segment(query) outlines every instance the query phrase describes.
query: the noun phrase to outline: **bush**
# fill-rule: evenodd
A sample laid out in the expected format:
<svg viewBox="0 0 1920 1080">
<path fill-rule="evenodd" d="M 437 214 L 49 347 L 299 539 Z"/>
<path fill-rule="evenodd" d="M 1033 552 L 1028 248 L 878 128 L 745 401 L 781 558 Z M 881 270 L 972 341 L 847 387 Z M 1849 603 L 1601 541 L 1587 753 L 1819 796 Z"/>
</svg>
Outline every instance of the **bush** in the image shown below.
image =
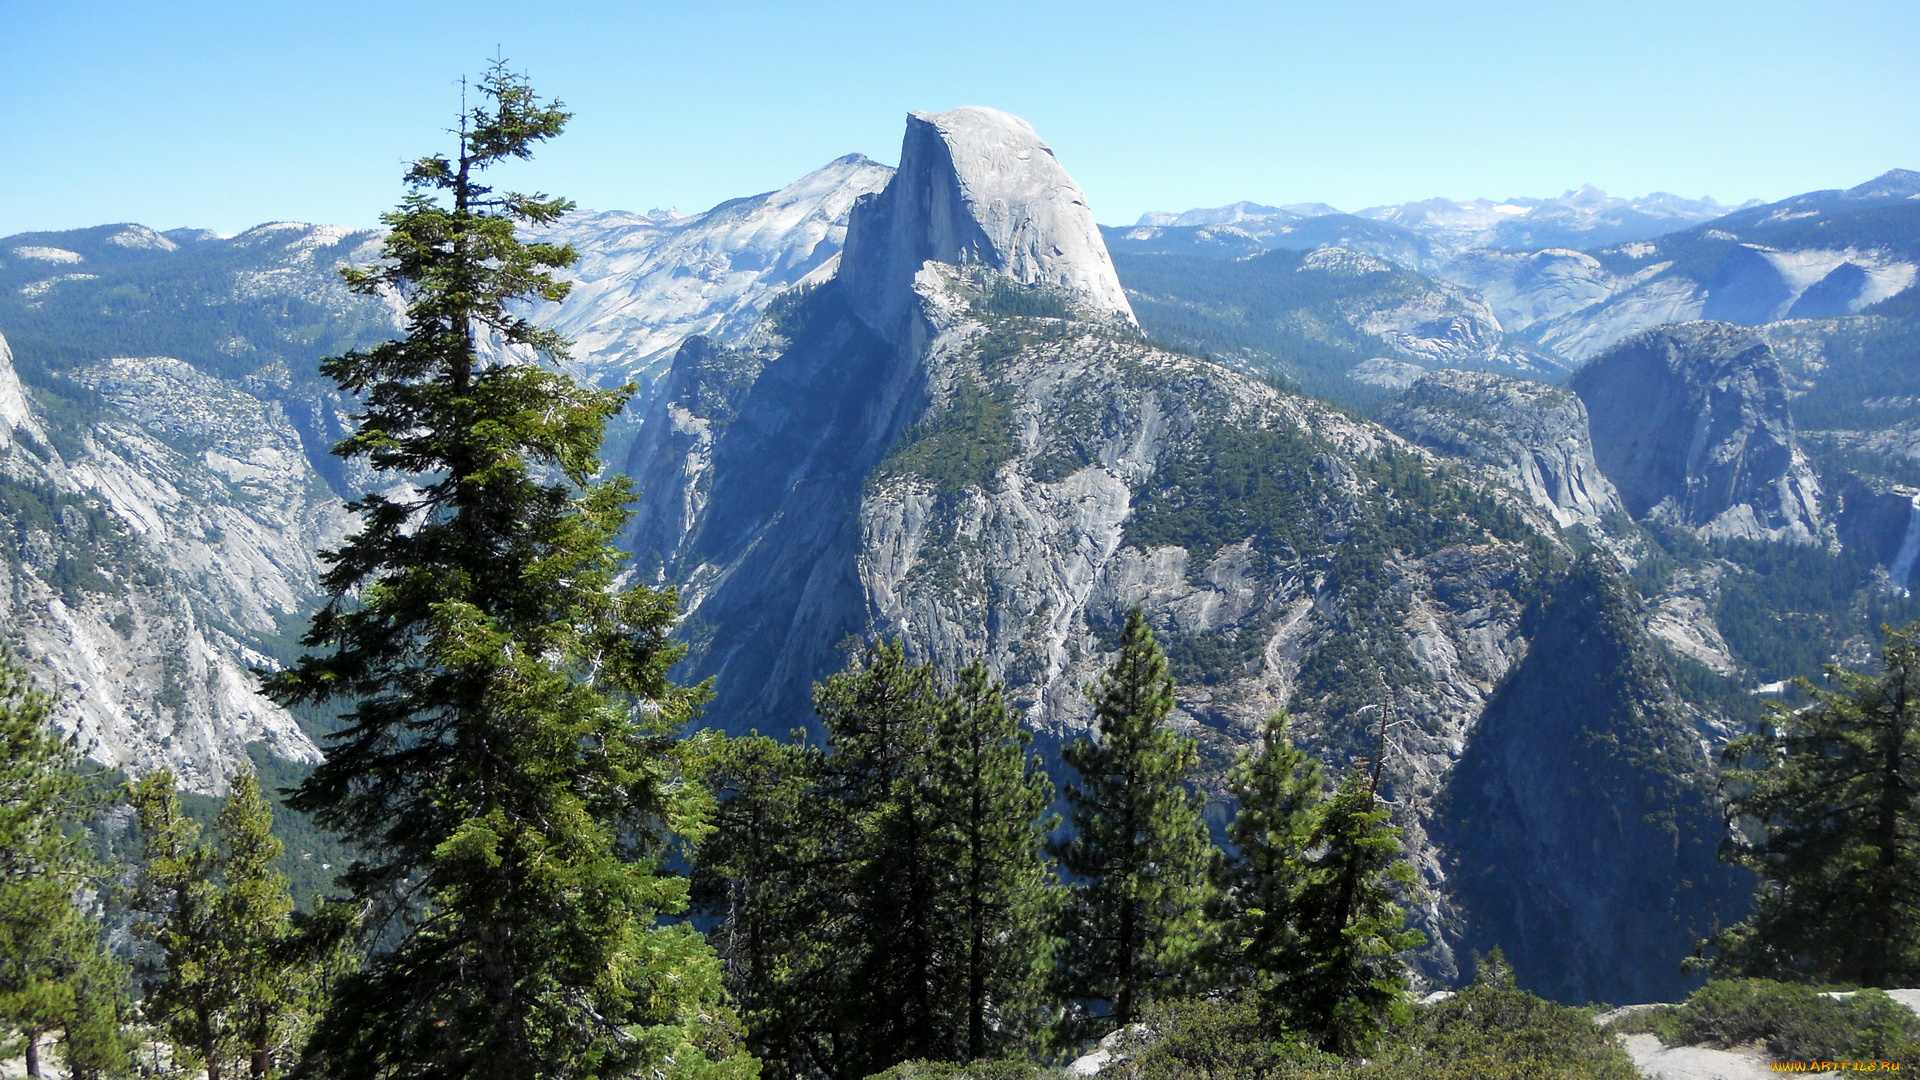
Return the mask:
<svg viewBox="0 0 1920 1080">
<path fill-rule="evenodd" d="M 1140 1026 L 1120 1039 L 1114 1061 L 1101 1074 L 1133 1080 L 1258 1080 L 1265 1077 L 1288 1076 L 1300 1069 L 1338 1066 L 1339 1059 L 1322 1053 L 1306 1042 L 1288 1035 L 1276 1039 L 1253 996 L 1240 995 L 1226 998 L 1157 1002 L 1145 1009 Z"/>
<path fill-rule="evenodd" d="M 1342 1061 L 1269 1026 L 1253 997 L 1160 1003 L 1148 1008 L 1139 1032 L 1121 1039 L 1117 1058 L 1101 1075 L 1112 1080 L 1538 1080 L 1639 1080 L 1638 1074 L 1612 1034 L 1596 1028 L 1588 1011 L 1554 1004 L 1517 988 L 1508 976 L 1498 975 L 1477 983 L 1446 1001 L 1412 1010 L 1412 1019 L 1387 1032 L 1368 1060 Z"/>
<path fill-rule="evenodd" d="M 1022 1060 L 987 1060 L 963 1063 L 914 1060 L 901 1063 L 872 1076 L 867 1080 L 1064 1080 L 1064 1070 L 1046 1067 Z"/>
<path fill-rule="evenodd" d="M 1879 990 L 1863 990 L 1838 1001 L 1811 987 L 1759 979 L 1710 981 L 1679 1007 L 1656 1014 L 1647 1024 L 1669 1046 L 1708 1044 L 1724 1048 L 1764 1041 L 1772 1055 L 1787 1060 L 1896 1060 L 1920 1057 L 1920 1018 Z"/>
</svg>

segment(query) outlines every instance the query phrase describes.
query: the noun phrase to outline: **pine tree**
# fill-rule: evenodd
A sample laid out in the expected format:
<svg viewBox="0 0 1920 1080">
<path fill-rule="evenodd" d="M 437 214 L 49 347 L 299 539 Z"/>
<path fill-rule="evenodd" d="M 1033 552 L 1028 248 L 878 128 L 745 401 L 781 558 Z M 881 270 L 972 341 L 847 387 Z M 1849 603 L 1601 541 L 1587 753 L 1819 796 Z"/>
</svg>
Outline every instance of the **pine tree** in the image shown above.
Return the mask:
<svg viewBox="0 0 1920 1080">
<path fill-rule="evenodd" d="M 1319 766 L 1289 741 L 1287 714 L 1279 713 L 1268 719 L 1259 744 L 1242 753 L 1227 776 L 1227 786 L 1237 803 L 1237 812 L 1226 830 L 1230 851 L 1218 864 L 1215 918 L 1220 927 L 1214 961 L 1217 982 L 1227 986 L 1253 988 L 1267 1001 L 1270 1024 L 1279 1018 L 1274 1015 L 1278 992 L 1274 974 L 1287 968 L 1300 948 L 1300 931 L 1295 922 L 1309 844 L 1323 796 Z"/>
<path fill-rule="evenodd" d="M 284 846 L 272 835 L 273 813 L 253 773 L 244 771 L 233 779 L 228 798 L 214 825 L 218 843 L 213 857 L 221 885 L 213 920 L 230 942 L 241 984 L 232 1020 L 238 1049 L 243 1050 L 251 1080 L 261 1080 L 278 1072 L 278 1062 L 300 1041 L 314 1003 L 309 992 L 320 971 L 293 936 L 293 903 L 289 881 L 276 867 Z"/>
<path fill-rule="evenodd" d="M 1072 837 L 1054 850 L 1070 879 L 1063 929 L 1062 985 L 1065 996 L 1110 1010 L 1106 1023 L 1131 1024 L 1146 1003 L 1191 987 L 1205 942 L 1208 865 L 1213 850 L 1203 819 L 1200 799 L 1184 786 L 1197 764 L 1197 744 L 1165 726 L 1174 706 L 1174 688 L 1167 662 L 1138 606 L 1128 613 L 1118 657 L 1087 692 L 1095 707 L 1098 739 L 1079 739 L 1065 747 L 1063 758 L 1081 778 L 1064 791 L 1071 810 Z"/>
<path fill-rule="evenodd" d="M 831 754 L 822 764 L 821 794 L 835 805 L 845 825 L 830 847 L 839 856 L 831 947 L 841 959 L 835 1000 L 841 1011 L 839 1046 L 831 1072 L 841 1076 L 866 1076 L 908 1059 L 942 1059 L 957 1042 L 953 1012 L 941 1007 L 947 976 L 940 964 L 944 936 L 946 868 L 941 865 L 941 823 L 929 765 L 929 749 L 941 702 L 931 666 L 912 664 L 898 641 L 872 645 L 862 658 L 818 686 L 815 697 Z"/>
<path fill-rule="evenodd" d="M 1723 753 L 1732 767 L 1724 774 L 1732 808 L 1761 834 L 1755 843 L 1730 845 L 1729 856 L 1759 873 L 1761 881 L 1753 916 L 1716 937 L 1714 967 L 1733 973 L 1839 982 L 1876 987 L 1911 985 L 1920 975 L 1920 640 L 1920 622 L 1901 630 L 1886 626 L 1880 675 L 1828 667 L 1834 690 L 1799 679 L 1813 705 L 1798 710 L 1776 705 L 1760 731 L 1731 742 Z"/>
<path fill-rule="evenodd" d="M 1290 920 L 1299 937 L 1278 968 L 1272 999 L 1282 1005 L 1293 1027 L 1313 1033 L 1327 1051 L 1354 1052 L 1365 1048 L 1383 1027 L 1405 1007 L 1406 968 L 1399 954 L 1425 943 L 1424 934 L 1407 928 L 1404 913 L 1396 901 L 1396 890 L 1411 885 L 1416 875 L 1404 858 L 1399 831 L 1388 824 L 1389 812 L 1377 803 L 1374 778 L 1356 768 L 1317 811 L 1306 843 L 1307 853 Z"/>
<path fill-rule="evenodd" d="M 73 1076 L 115 1076 L 131 1071 L 130 1048 L 121 1030 L 125 1012 L 124 980 L 116 962 L 103 952 L 97 922 L 75 904 L 78 894 L 98 886 L 98 874 L 85 849 L 81 826 L 95 808 L 70 747 L 47 726 L 53 699 L 33 688 L 30 675 L 0 650 L 0 1057 L 24 1056 L 28 1076 L 42 1076 L 41 1041 L 47 1034 L 60 1034 L 60 1054 Z"/>
<path fill-rule="evenodd" d="M 519 240 L 516 227 L 551 223 L 572 206 L 564 199 L 494 191 L 481 177 L 501 161 L 527 158 L 569 118 L 500 63 L 477 84 L 481 103 L 460 117 L 457 154 L 419 159 L 374 268 L 344 272 L 353 289 L 405 303 L 405 337 L 327 360 L 322 370 L 364 406 L 356 431 L 334 449 L 411 488 L 407 495 L 367 494 L 352 504 L 360 529 L 328 557 L 327 600 L 303 642 L 314 651 L 269 684 L 282 704 L 349 704 L 325 761 L 290 803 L 353 841 L 363 854 L 343 881 L 370 916 L 366 965 L 340 981 L 300 1066 L 308 1074 L 394 1077 L 746 1076 L 753 1070 L 721 1002 L 719 962 L 692 926 L 657 921 L 685 909 L 687 884 L 661 867 L 673 839 L 702 831 L 707 800 L 686 778 L 688 753 L 674 732 L 692 716 L 702 693 L 668 681 L 677 600 L 671 592 L 616 587 L 618 535 L 632 494 L 624 479 L 595 479 L 603 427 L 631 390 L 588 390 L 542 361 L 565 357 L 565 340 L 520 316 L 518 304 L 562 299 L 568 286 L 551 273 L 575 260 L 570 248 Z"/>
<path fill-rule="evenodd" d="M 1054 795 L 1052 783 L 1025 750 L 1032 737 L 1016 723 L 1004 704 L 1003 690 L 978 659 L 965 668 L 937 716 L 931 747 L 934 792 L 943 838 L 941 859 L 949 872 L 949 907 L 956 938 L 947 984 L 965 991 L 946 995 L 964 1011 L 952 1028 L 965 1040 L 942 1056 L 975 1061 L 1011 1051 L 1039 1024 L 1046 979 L 1052 968 L 1055 950 L 1049 927 L 1056 909 L 1052 864 L 1045 851 L 1045 836 L 1057 823 L 1047 814 Z"/>
<path fill-rule="evenodd" d="M 838 813 L 819 796 L 820 756 L 817 747 L 754 735 L 724 739 L 703 759 L 701 777 L 717 799 L 712 832 L 700 843 L 692 877 L 693 907 L 715 923 L 709 934 L 725 965 L 727 985 L 748 1031 L 748 1043 L 768 1076 L 782 1079 L 811 1074 L 817 1035 L 835 1028 L 834 958 L 825 933 L 832 890 L 840 869 L 824 842 L 838 824 Z"/>
</svg>

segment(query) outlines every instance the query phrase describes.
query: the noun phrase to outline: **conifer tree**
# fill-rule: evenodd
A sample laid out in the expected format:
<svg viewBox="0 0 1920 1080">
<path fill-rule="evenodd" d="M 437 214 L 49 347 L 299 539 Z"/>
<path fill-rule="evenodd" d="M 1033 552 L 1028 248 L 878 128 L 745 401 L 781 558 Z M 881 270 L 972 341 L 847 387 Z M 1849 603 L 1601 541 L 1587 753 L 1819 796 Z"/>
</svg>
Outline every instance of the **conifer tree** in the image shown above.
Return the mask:
<svg viewBox="0 0 1920 1080">
<path fill-rule="evenodd" d="M 80 826 L 92 815 L 93 805 L 73 751 L 47 724 L 53 699 L 33 688 L 30 675 L 0 650 L 0 1059 L 23 1056 L 28 1076 L 42 1076 L 41 1043 L 46 1035 L 59 1034 L 59 1052 L 72 1076 L 115 1076 L 131 1071 L 130 1048 L 121 1028 L 126 1014 L 124 979 L 118 964 L 103 952 L 97 922 L 75 904 L 78 894 L 98 885 L 96 869 L 86 852 Z"/>
<path fill-rule="evenodd" d="M 693 905 L 715 923 L 709 934 L 725 966 L 726 982 L 748 1031 L 748 1045 L 762 1063 L 764 1074 L 781 1080 L 810 1073 L 819 1033 L 835 1029 L 836 952 L 825 935 L 840 867 L 825 841 L 838 827 L 838 814 L 819 796 L 820 756 L 817 748 L 801 743 L 785 743 L 755 733 L 724 740 L 702 760 L 701 778 L 717 798 L 712 831 L 700 844 L 692 877 Z"/>
<path fill-rule="evenodd" d="M 278 701 L 349 706 L 321 764 L 290 803 L 354 842 L 362 854 L 343 881 L 370 916 L 366 964 L 339 982 L 300 1067 L 305 1074 L 365 1077 L 741 1077 L 753 1072 L 722 1003 L 718 960 L 693 927 L 657 921 L 686 907 L 686 881 L 662 869 L 671 842 L 705 829 L 703 792 L 686 781 L 688 751 L 674 732 L 692 716 L 702 692 L 671 683 L 673 593 L 615 585 L 630 488 L 624 479 L 596 479 L 602 431 L 631 389 L 587 390 L 546 362 L 565 357 L 565 340 L 528 322 L 517 304 L 561 300 L 568 285 L 552 274 L 576 258 L 568 247 L 521 241 L 516 227 L 551 223 L 572 206 L 563 199 L 496 191 L 482 181 L 490 166 L 527 157 L 569 118 L 500 63 L 478 83 L 479 104 L 460 116 L 457 152 L 415 162 L 376 267 L 343 272 L 350 287 L 405 304 L 405 337 L 327 360 L 322 370 L 365 408 L 335 453 L 365 463 L 406 494 L 366 494 L 352 504 L 360 526 L 328 559 L 327 600 L 303 642 L 312 652 L 269 684 Z"/>
<path fill-rule="evenodd" d="M 1374 778 L 1356 768 L 1315 813 L 1291 920 L 1298 939 L 1293 950 L 1282 955 L 1272 999 L 1283 1006 L 1294 1028 L 1314 1033 L 1326 1050 L 1347 1053 L 1362 1050 L 1405 1005 L 1406 968 L 1399 954 L 1425 943 L 1424 934 L 1406 927 L 1405 914 L 1396 902 L 1396 889 L 1411 885 L 1416 875 L 1403 856 L 1399 830 L 1388 825 L 1389 812 L 1377 803 Z"/>
<path fill-rule="evenodd" d="M 1797 680 L 1814 703 L 1801 709 L 1775 705 L 1761 730 L 1730 743 L 1723 754 L 1732 767 L 1724 774 L 1731 805 L 1760 836 L 1752 843 L 1730 845 L 1729 856 L 1760 874 L 1755 914 L 1714 938 L 1716 968 L 1732 973 L 1840 982 L 1873 987 L 1905 986 L 1920 978 L 1920 639 L 1920 622 L 1900 630 L 1886 626 L 1880 675 L 1828 667 L 1832 688 Z"/>
<path fill-rule="evenodd" d="M 941 703 L 931 666 L 911 663 L 898 641 L 873 644 L 861 658 L 817 687 L 815 697 L 831 754 L 822 763 L 821 793 L 835 805 L 845 825 L 831 846 L 838 853 L 837 920 L 831 942 L 841 961 L 835 1000 L 842 1013 L 833 1074 L 867 1076 L 906 1059 L 943 1059 L 958 1042 L 954 1011 L 942 1008 L 948 973 L 941 965 L 947 918 L 940 811 L 929 767 L 929 750 Z"/>
<path fill-rule="evenodd" d="M 1063 926 L 1062 988 L 1066 997 L 1111 1010 L 1103 1023 L 1129 1025 L 1149 1001 L 1182 992 L 1193 984 L 1205 942 L 1209 860 L 1213 850 L 1202 816 L 1201 800 L 1184 786 L 1197 764 L 1197 744 L 1165 726 L 1174 706 L 1174 686 L 1166 661 L 1140 608 L 1129 611 L 1116 660 L 1087 691 L 1095 707 L 1097 738 L 1075 740 L 1062 753 L 1080 779 L 1066 787 L 1073 833 L 1055 852 L 1070 877 Z"/>
<path fill-rule="evenodd" d="M 1219 926 L 1214 967 L 1220 984 L 1255 989 L 1266 1001 L 1271 1022 L 1278 995 L 1275 974 L 1289 967 L 1301 946 L 1299 928 L 1295 925 L 1308 848 L 1323 795 L 1320 768 L 1305 752 L 1293 746 L 1288 736 L 1289 718 L 1283 712 L 1268 719 L 1259 744 L 1242 753 L 1227 776 L 1227 788 L 1237 801 L 1237 811 L 1226 831 L 1230 850 L 1218 863 L 1215 917 Z"/>
<path fill-rule="evenodd" d="M 1054 795 L 1052 783 L 1024 750 L 1032 739 L 1006 709 L 1002 689 L 978 659 L 964 669 L 938 714 L 932 742 L 933 782 L 944 839 L 942 860 L 949 872 L 950 909 L 958 947 L 947 981 L 965 992 L 947 996 L 965 1010 L 955 1028 L 965 1041 L 948 1055 L 958 1060 L 978 1060 L 1013 1050 L 1040 1021 L 1046 979 L 1052 969 L 1055 949 L 1050 927 L 1056 908 L 1053 874 L 1044 839 L 1056 823 L 1047 812 Z"/>
<path fill-rule="evenodd" d="M 161 769 L 142 778 L 129 792 L 142 830 L 143 868 L 134 907 L 144 917 L 137 930 L 152 941 L 158 955 L 150 966 L 145 1005 L 149 1019 L 159 1024 L 175 1049 L 175 1060 L 204 1070 L 210 1080 L 246 1073 L 257 1080 L 276 1074 L 280 1058 L 296 1041 L 307 1018 L 316 966 L 293 942 L 293 906 L 288 881 L 275 867 L 283 846 L 271 835 L 272 813 L 251 772 L 235 776 L 228 799 L 216 820 L 211 842 L 182 812 L 171 773 Z"/>
</svg>

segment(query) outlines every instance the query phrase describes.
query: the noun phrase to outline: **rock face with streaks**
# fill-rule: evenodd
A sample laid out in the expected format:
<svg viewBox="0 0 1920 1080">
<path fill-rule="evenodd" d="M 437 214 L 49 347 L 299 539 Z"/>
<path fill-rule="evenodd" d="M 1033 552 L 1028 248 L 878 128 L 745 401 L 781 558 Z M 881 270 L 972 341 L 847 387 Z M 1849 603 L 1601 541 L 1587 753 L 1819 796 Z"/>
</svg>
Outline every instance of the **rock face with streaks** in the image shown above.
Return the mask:
<svg viewBox="0 0 1920 1080">
<path fill-rule="evenodd" d="M 1382 422 L 1410 441 L 1455 457 L 1483 463 L 1549 513 L 1560 526 L 1594 523 L 1621 509 L 1617 493 L 1594 459 L 1586 410 L 1577 396 L 1565 389 L 1489 373 L 1445 370 L 1423 376 L 1382 415 Z"/>
<path fill-rule="evenodd" d="M 1099 314 L 1131 321 L 1133 315 L 1085 196 L 1026 121 L 992 109 L 968 106 L 944 113 L 910 113 L 898 171 L 882 193 L 863 199 L 850 220 L 840 275 L 849 303 L 868 324 L 892 340 L 915 319 L 913 282 L 926 262 L 987 266 L 1023 283 L 1051 286 Z"/>
<path fill-rule="evenodd" d="M 1797 443 L 1781 367 L 1760 335 L 1743 327 L 1701 321 L 1645 332 L 1612 349 L 1577 373 L 1570 384 L 1589 412 L 1595 456 L 1632 516 L 1690 527 L 1707 537 L 1817 542 L 1826 535 L 1819 484 Z"/>
<path fill-rule="evenodd" d="M 282 635 L 304 611 L 316 593 L 317 550 L 337 540 L 345 523 L 336 501 L 307 461 L 296 432 L 280 406 L 207 377 L 184 363 L 164 358 L 108 360 L 74 371 L 73 380 L 98 396 L 100 409 L 88 434 L 77 440 L 51 432 L 19 385 L 5 343 L 0 341 L 0 407 L 8 404 L 0 430 L 0 520 L 10 537 L 0 571 L 0 610 L 13 644 L 57 700 L 55 720 L 94 760 L 135 773 L 164 765 L 197 791 L 219 791 L 254 741 L 287 760 L 318 761 L 313 744 L 287 713 L 259 695 L 250 668 L 271 662 L 251 644 Z"/>
</svg>

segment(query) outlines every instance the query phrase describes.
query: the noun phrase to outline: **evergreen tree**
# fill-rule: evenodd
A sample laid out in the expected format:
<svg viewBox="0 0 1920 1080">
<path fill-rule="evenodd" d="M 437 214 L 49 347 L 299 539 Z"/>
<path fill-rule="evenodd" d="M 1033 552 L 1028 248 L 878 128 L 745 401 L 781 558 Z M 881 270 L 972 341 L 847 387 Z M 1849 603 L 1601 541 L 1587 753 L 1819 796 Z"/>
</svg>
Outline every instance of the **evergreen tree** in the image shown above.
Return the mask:
<svg viewBox="0 0 1920 1080">
<path fill-rule="evenodd" d="M 837 816 L 817 793 L 821 756 L 815 747 L 754 735 L 725 739 L 704 759 L 701 778 L 717 798 L 712 831 L 699 847 L 691 884 L 695 909 L 715 920 L 709 935 L 725 964 L 726 982 L 748 1030 L 748 1044 L 769 1076 L 783 1079 L 810 1074 L 816 1036 L 834 1029 L 834 958 L 823 931 L 839 867 L 822 839 L 832 834 Z"/>
<path fill-rule="evenodd" d="M 1111 1010 L 1104 1024 L 1131 1024 L 1147 1002 L 1181 992 L 1192 984 L 1205 940 L 1209 860 L 1213 850 L 1202 816 L 1202 801 L 1184 786 L 1197 764 L 1197 744 L 1165 726 L 1174 706 L 1174 686 L 1166 660 L 1138 606 L 1128 614 L 1117 659 L 1087 691 L 1094 705 L 1098 737 L 1069 743 L 1062 757 L 1080 776 L 1064 791 L 1071 810 L 1072 836 L 1054 849 L 1070 880 L 1063 924 L 1062 981 L 1064 996 Z"/>
<path fill-rule="evenodd" d="M 297 1041 L 309 1016 L 319 966 L 293 938 L 293 905 L 288 880 L 275 867 L 283 846 L 271 835 L 272 811 L 251 772 L 235 776 L 227 802 L 215 821 L 213 843 L 202 839 L 198 827 L 182 813 L 171 774 L 163 770 L 148 774 L 129 791 L 140 824 L 144 849 L 135 909 L 145 917 L 136 929 L 152 940 L 158 955 L 150 967 L 145 1003 L 147 1015 L 161 1026 L 174 1048 L 176 1061 L 195 1064 L 213 1080 L 245 1072 L 256 1080 L 277 1074 L 277 1062 Z"/>
<path fill-rule="evenodd" d="M 1828 667 L 1832 689 L 1798 680 L 1814 703 L 1800 710 L 1776 705 L 1761 730 L 1732 742 L 1723 753 L 1732 767 L 1725 775 L 1732 808 L 1761 834 L 1755 843 L 1730 845 L 1729 856 L 1755 870 L 1761 878 L 1755 912 L 1747 921 L 1717 935 L 1714 966 L 1731 972 L 1881 987 L 1909 985 L 1920 976 L 1920 640 L 1920 622 L 1900 630 L 1886 627 L 1880 676 Z"/>
<path fill-rule="evenodd" d="M 1053 874 L 1044 839 L 1056 823 L 1047 813 L 1055 791 L 1037 761 L 1025 755 L 1031 736 L 1016 723 L 1004 704 L 1003 690 L 978 659 L 965 668 L 937 716 L 931 747 L 934 791 L 944 839 L 942 861 L 949 873 L 948 906 L 958 942 L 946 984 L 965 988 L 963 996 L 949 991 L 947 997 L 965 1011 L 954 1029 L 965 1041 L 945 1054 L 957 1060 L 977 1060 L 1012 1051 L 1040 1020 L 1046 979 L 1052 968 L 1055 950 L 1049 927 L 1056 907 Z"/>
<path fill-rule="evenodd" d="M 1387 824 L 1390 815 L 1376 800 L 1373 780 L 1356 768 L 1318 810 L 1305 844 L 1307 852 L 1290 922 L 1298 936 L 1294 949 L 1282 956 L 1271 998 L 1282 1006 L 1295 1028 L 1314 1033 L 1326 1050 L 1351 1053 L 1364 1048 L 1391 1019 L 1405 1008 L 1406 968 L 1399 955 L 1424 943 L 1424 934 L 1406 927 L 1404 913 L 1395 901 L 1396 889 L 1411 885 L 1416 875 L 1403 856 L 1399 830 Z"/>
<path fill-rule="evenodd" d="M 28 1076 L 42 1076 L 41 1043 L 45 1036 L 58 1033 L 60 1053 L 71 1076 L 116 1076 L 131 1070 L 130 1048 L 122 1030 L 125 1008 L 124 980 L 117 964 L 102 951 L 97 923 L 75 903 L 78 894 L 98 886 L 97 872 L 84 847 L 85 835 L 79 827 L 92 815 L 93 804 L 71 748 L 46 725 L 53 700 L 33 688 L 30 675 L 0 650 L 0 1059 L 24 1056 Z"/>
<path fill-rule="evenodd" d="M 1220 984 L 1254 989 L 1267 1001 L 1270 1024 L 1279 994 L 1274 974 L 1288 968 L 1301 946 L 1299 929 L 1295 924 L 1308 849 L 1323 796 L 1319 765 L 1289 741 L 1287 714 L 1279 713 L 1268 719 L 1259 744 L 1241 754 L 1227 776 L 1227 788 L 1237 801 L 1237 813 L 1226 829 L 1230 852 L 1218 862 L 1214 916 L 1219 926 L 1214 965 Z"/>
<path fill-rule="evenodd" d="M 821 792 L 837 809 L 845 826 L 830 846 L 838 855 L 839 879 L 829 911 L 832 947 L 842 963 L 835 1000 L 842 1014 L 832 1072 L 839 1076 L 867 1076 L 905 1059 L 943 1059 L 960 1042 L 955 1011 L 942 1008 L 949 973 L 940 966 L 948 932 L 940 811 L 929 766 L 931 739 L 942 705 L 931 666 L 912 664 L 898 641 L 873 644 L 862 658 L 817 687 L 815 697 L 831 753 L 822 764 Z"/>
<path fill-rule="evenodd" d="M 516 304 L 564 298 L 568 286 L 550 272 L 575 260 L 570 248 L 519 240 L 516 226 L 551 223 L 572 206 L 564 199 L 499 192 L 481 182 L 486 170 L 558 135 L 569 115 L 499 63 L 479 83 L 480 104 L 460 117 L 457 154 L 419 159 L 374 268 L 343 272 L 354 289 L 405 303 L 405 337 L 327 360 L 322 370 L 364 406 L 356 430 L 334 450 L 412 487 L 406 496 L 367 494 L 352 504 L 361 526 L 328 560 L 327 600 L 303 642 L 314 651 L 269 684 L 282 704 L 350 704 L 327 756 L 290 803 L 356 843 L 363 854 L 342 881 L 371 916 L 367 963 L 339 982 L 300 1067 L 304 1073 L 364 1077 L 747 1076 L 755 1068 L 734 1037 L 714 954 L 691 926 L 657 921 L 686 907 L 686 882 L 661 868 L 672 839 L 702 831 L 707 800 L 686 778 L 688 753 L 674 732 L 693 715 L 702 691 L 672 685 L 674 594 L 614 584 L 621 560 L 612 542 L 628 518 L 629 484 L 595 477 L 603 428 L 630 390 L 588 390 L 541 361 L 564 357 L 565 340 L 526 321 Z"/>
</svg>

